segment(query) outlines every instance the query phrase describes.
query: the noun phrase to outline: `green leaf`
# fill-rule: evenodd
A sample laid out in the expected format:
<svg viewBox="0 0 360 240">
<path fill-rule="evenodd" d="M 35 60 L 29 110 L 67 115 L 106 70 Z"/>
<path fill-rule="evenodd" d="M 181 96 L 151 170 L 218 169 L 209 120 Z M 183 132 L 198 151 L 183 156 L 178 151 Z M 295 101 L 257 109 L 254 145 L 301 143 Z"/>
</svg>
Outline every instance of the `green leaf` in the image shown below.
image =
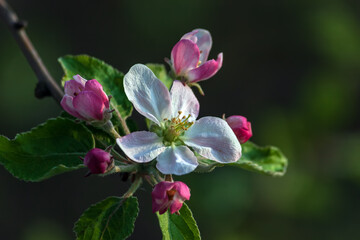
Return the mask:
<svg viewBox="0 0 360 240">
<path fill-rule="evenodd" d="M 190 239 L 194 240 L 201 239 L 199 231 L 195 220 L 188 206 L 184 203 L 180 211 L 180 215 L 172 214 L 168 211 L 161 215 L 158 212 L 157 215 L 163 236 L 163 240 L 185 240 Z"/>
<path fill-rule="evenodd" d="M 133 197 L 125 199 L 117 197 L 110 197 L 94 205 L 87 209 L 75 224 L 74 229 L 78 240 L 116 240 L 125 239 L 130 236 L 134 229 L 134 224 L 139 211 L 137 198 Z"/>
<path fill-rule="evenodd" d="M 277 147 L 271 146 L 264 147 L 260 147 L 251 142 L 247 142 L 242 145 L 243 149 L 243 154 L 239 161 L 238 161 L 229 165 L 237 166 L 248 170 L 257 172 L 273 176 L 283 176 L 286 171 L 288 162 L 286 157 L 283 154 Z"/>
<path fill-rule="evenodd" d="M 81 125 L 71 120 L 59 117 L 55 119 L 51 119 L 27 132 L 16 135 L 15 140 L 10 140 L 4 136 L 0 136 L 0 163 L 11 173 L 18 178 L 27 181 L 40 181 L 58 174 L 74 170 L 83 167 L 82 161 L 78 157 L 83 156 L 94 147 L 94 139 L 90 131 Z"/>
<path fill-rule="evenodd" d="M 102 85 L 104 90 L 108 95 L 112 95 L 111 103 L 116 106 L 121 115 L 125 119 L 131 115 L 132 109 L 132 105 L 125 95 L 123 84 L 123 80 L 124 74 L 119 71 L 111 66 L 100 60 L 90 56 L 86 55 L 78 55 L 76 56 L 68 55 L 58 59 L 65 73 L 65 74 L 62 80 L 63 85 L 67 80 L 71 80 L 74 75 L 79 74 L 84 78 L 89 80 L 91 79 L 95 79 Z"/>
<path fill-rule="evenodd" d="M 242 156 L 237 162 L 228 164 L 224 164 L 218 163 L 214 161 L 206 159 L 199 159 L 199 166 L 195 171 L 202 172 L 208 172 L 212 171 L 215 167 L 228 166 L 233 166 L 242 168 L 246 170 L 252 171 L 267 175 L 274 176 L 283 176 L 286 171 L 288 162 L 287 159 L 278 148 L 271 146 L 264 147 L 260 147 L 249 141 L 242 145 Z"/>
<path fill-rule="evenodd" d="M 80 122 L 79 124 L 83 126 L 91 132 L 95 140 L 95 147 L 103 149 L 111 145 L 114 145 L 116 142 L 114 138 L 107 133 L 101 129 L 94 127 L 91 125 L 89 125 L 84 122 Z M 62 111 L 60 115 L 60 117 L 72 120 L 74 120 L 75 122 L 76 118 L 75 117 L 64 111 Z"/>
<path fill-rule="evenodd" d="M 157 64 L 149 63 L 145 65 L 150 68 L 158 79 L 163 82 L 168 89 L 170 89 L 171 86 L 173 81 L 171 77 L 168 74 L 165 65 L 161 64 Z"/>
</svg>

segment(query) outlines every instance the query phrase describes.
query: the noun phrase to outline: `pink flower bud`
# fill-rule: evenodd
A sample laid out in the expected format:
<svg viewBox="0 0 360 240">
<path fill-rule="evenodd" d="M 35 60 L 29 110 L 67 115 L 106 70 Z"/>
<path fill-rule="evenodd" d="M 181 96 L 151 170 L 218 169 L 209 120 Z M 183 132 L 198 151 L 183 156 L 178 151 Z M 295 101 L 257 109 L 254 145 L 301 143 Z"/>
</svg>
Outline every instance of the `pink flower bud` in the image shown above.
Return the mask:
<svg viewBox="0 0 360 240">
<path fill-rule="evenodd" d="M 86 155 L 84 159 L 84 165 L 88 167 L 88 168 L 92 174 L 102 174 L 106 172 L 109 167 L 112 163 L 113 162 L 111 154 L 101 149 L 97 148 L 93 148 L 93 149 L 89 151 Z"/>
<path fill-rule="evenodd" d="M 182 182 L 178 181 L 172 182 L 164 181 L 157 184 L 154 188 L 152 192 L 152 209 L 154 213 L 159 211 L 159 214 L 164 214 L 169 208 L 171 214 L 172 214 L 180 210 L 182 206 L 184 201 L 190 199 L 190 190 L 186 184 Z"/>
<path fill-rule="evenodd" d="M 246 142 L 252 135 L 251 123 L 246 120 L 248 119 L 244 117 L 239 115 L 234 115 L 227 118 L 226 121 L 232 129 L 237 137 L 239 141 L 241 144 Z"/>
<path fill-rule="evenodd" d="M 105 122 L 111 118 L 111 113 L 109 110 L 109 99 L 105 93 L 100 83 L 95 79 L 87 81 L 79 75 L 75 75 L 73 80 L 67 81 L 64 86 L 65 94 L 61 101 L 61 105 L 65 111 L 74 116 L 78 118 L 89 122 L 98 121 L 103 121 Z"/>
<path fill-rule="evenodd" d="M 201 29 L 196 29 L 184 35 L 181 39 L 173 48 L 171 52 L 171 59 L 170 63 L 176 76 L 185 79 L 185 81 L 189 83 L 193 83 L 208 79 L 216 74 L 222 66 L 223 58 L 223 53 L 218 54 L 217 59 L 208 60 L 208 56 L 212 45 L 212 39 L 210 34 L 207 30 Z"/>
</svg>

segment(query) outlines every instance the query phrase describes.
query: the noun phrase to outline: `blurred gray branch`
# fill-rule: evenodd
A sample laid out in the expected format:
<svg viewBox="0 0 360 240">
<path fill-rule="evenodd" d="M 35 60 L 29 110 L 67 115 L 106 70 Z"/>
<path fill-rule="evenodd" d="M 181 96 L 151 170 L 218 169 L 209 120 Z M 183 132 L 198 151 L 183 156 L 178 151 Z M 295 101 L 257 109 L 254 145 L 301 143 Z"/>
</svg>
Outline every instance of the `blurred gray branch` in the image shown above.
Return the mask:
<svg viewBox="0 0 360 240">
<path fill-rule="evenodd" d="M 0 17 L 8 26 L 12 34 L 16 41 L 26 58 L 28 62 L 38 78 L 38 82 L 35 89 L 35 96 L 38 98 L 42 98 L 48 96 L 52 96 L 59 104 L 61 100 L 63 95 L 63 91 L 60 87 L 52 77 L 43 63 L 40 57 L 31 42 L 25 31 L 26 22 L 19 20 L 16 14 L 7 3 L 5 0 L 0 0 Z"/>
</svg>

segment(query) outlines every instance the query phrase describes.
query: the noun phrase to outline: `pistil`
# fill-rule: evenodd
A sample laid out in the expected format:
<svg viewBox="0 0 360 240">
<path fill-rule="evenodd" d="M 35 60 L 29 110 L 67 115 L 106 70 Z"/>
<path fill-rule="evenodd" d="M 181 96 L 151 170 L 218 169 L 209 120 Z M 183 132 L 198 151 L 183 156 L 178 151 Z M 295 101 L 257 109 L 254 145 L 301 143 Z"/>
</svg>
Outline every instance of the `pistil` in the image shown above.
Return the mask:
<svg viewBox="0 0 360 240">
<path fill-rule="evenodd" d="M 165 130 L 164 131 L 164 140 L 171 143 L 172 142 L 173 142 L 185 131 L 194 124 L 192 123 L 194 122 L 190 122 L 189 119 L 191 117 L 190 113 L 186 118 L 186 116 L 180 117 L 182 113 L 181 111 L 178 111 L 178 116 L 171 119 L 172 120 L 164 119 L 164 120 L 168 122 L 168 123 Z"/>
</svg>

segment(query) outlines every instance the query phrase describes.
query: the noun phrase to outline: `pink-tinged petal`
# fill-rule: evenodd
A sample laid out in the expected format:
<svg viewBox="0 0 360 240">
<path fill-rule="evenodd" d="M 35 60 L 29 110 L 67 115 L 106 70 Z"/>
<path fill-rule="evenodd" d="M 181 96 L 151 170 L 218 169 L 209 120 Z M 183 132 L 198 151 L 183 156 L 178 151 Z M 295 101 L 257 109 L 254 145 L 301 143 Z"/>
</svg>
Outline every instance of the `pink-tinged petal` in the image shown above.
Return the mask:
<svg viewBox="0 0 360 240">
<path fill-rule="evenodd" d="M 109 101 L 108 97 L 103 90 L 103 89 L 102 85 L 96 80 L 94 79 L 86 82 L 85 86 L 84 91 L 92 91 L 101 98 L 102 102 L 104 103 L 106 108 L 109 108 Z"/>
<path fill-rule="evenodd" d="M 180 181 L 176 181 L 174 182 L 175 184 L 173 188 L 177 191 L 178 195 L 178 197 L 182 199 L 182 201 L 187 200 L 189 200 L 191 195 L 190 192 L 190 190 L 188 186 L 184 183 Z"/>
<path fill-rule="evenodd" d="M 74 80 L 68 80 L 70 81 L 66 81 L 64 87 L 65 94 L 66 94 L 73 97 L 77 96 L 81 91 L 83 91 L 85 86 L 78 82 Z"/>
<path fill-rule="evenodd" d="M 191 117 L 190 116 L 189 121 L 195 121 L 198 115 L 200 106 L 198 101 L 196 97 L 190 87 L 181 83 L 182 82 L 175 80 L 177 81 L 174 81 L 170 92 L 171 98 L 172 108 L 173 114 L 172 112 L 172 117 L 176 117 L 178 115 L 178 111 L 180 111 L 183 113 L 180 115 L 180 119 L 183 116 L 187 117 L 190 113 Z"/>
<path fill-rule="evenodd" d="M 170 206 L 170 213 L 173 214 L 181 209 L 181 208 L 183 204 L 183 202 L 178 200 L 173 200 Z"/>
<path fill-rule="evenodd" d="M 216 61 L 213 59 L 208 61 L 201 65 L 197 68 L 193 69 L 192 70 L 188 72 L 187 77 L 188 81 L 191 82 L 197 82 L 208 79 L 215 75 L 221 67 L 222 65 L 223 59 L 223 55 L 224 54 L 220 53 Z"/>
<path fill-rule="evenodd" d="M 152 202 L 152 212 L 154 213 L 158 211 L 161 215 L 160 211 L 163 212 L 165 212 L 167 210 L 168 200 L 166 196 L 166 199 L 154 199 L 153 197 Z"/>
<path fill-rule="evenodd" d="M 105 106 L 103 102 L 101 100 L 94 92 L 90 91 L 83 91 L 77 95 L 73 100 L 73 104 L 74 108 L 80 116 L 81 115 L 84 119 L 89 120 L 102 120 L 104 116 L 103 116 Z"/>
<path fill-rule="evenodd" d="M 80 116 L 74 108 L 73 103 L 73 97 L 66 94 L 65 94 L 62 99 L 60 105 L 61 103 L 62 108 L 71 115 L 75 117 L 80 119 L 85 120 L 82 116 Z"/>
<path fill-rule="evenodd" d="M 164 151 L 166 147 L 162 144 L 162 139 L 152 132 L 142 131 L 137 131 L 139 132 L 134 132 L 123 137 L 117 139 L 116 142 L 124 152 L 129 158 L 136 162 L 143 163 L 151 161 Z"/>
<path fill-rule="evenodd" d="M 193 148 L 196 152 L 202 156 L 215 161 L 223 163 L 228 163 L 237 161 L 241 156 L 241 146 L 234 133 L 225 120 L 219 118 L 213 117 L 203 117 L 187 130 L 182 138 L 185 144 Z"/>
<path fill-rule="evenodd" d="M 164 181 L 157 184 L 156 184 L 152 192 L 152 208 L 153 212 L 160 211 L 160 214 L 166 211 L 170 203 L 169 200 L 167 193 L 167 191 L 171 190 L 173 187 L 175 183 L 166 181 Z"/>
<path fill-rule="evenodd" d="M 168 204 L 161 207 L 161 209 L 159 209 L 159 214 L 161 215 L 165 213 L 168 209 L 170 204 L 170 202 L 168 202 Z"/>
<path fill-rule="evenodd" d="M 173 65 L 176 75 L 183 76 L 185 76 L 188 71 L 192 69 L 197 67 L 199 61 L 200 55 L 200 51 L 198 47 L 195 43 L 190 40 L 186 39 L 183 39 L 178 42 L 173 48 L 171 52 L 171 61 Z"/>
<path fill-rule="evenodd" d="M 168 205 L 168 200 L 167 195 L 166 197 L 162 199 L 158 198 L 152 198 L 152 209 L 153 213 L 154 213 L 161 210 L 165 208 L 166 210 L 166 205 Z M 165 194 L 166 196 L 166 193 Z"/>
<path fill-rule="evenodd" d="M 223 63 L 223 53 L 222 52 L 218 54 L 217 58 L 216 62 L 217 60 L 218 66 L 218 70 L 222 67 Z"/>
<path fill-rule="evenodd" d="M 251 124 L 248 120 L 247 122 L 247 118 L 239 115 L 235 115 L 227 118 L 226 121 L 232 129 L 237 137 L 239 141 L 241 144 L 246 142 L 247 141 L 252 137 L 252 133 Z"/>
<path fill-rule="evenodd" d="M 239 115 L 234 115 L 226 118 L 226 122 L 228 123 L 231 128 L 242 127 L 243 127 L 246 122 L 247 122 L 247 118 Z"/>
<path fill-rule="evenodd" d="M 160 125 L 164 118 L 171 118 L 171 109 L 170 94 L 168 90 L 164 84 L 159 80 L 149 68 L 141 64 L 137 64 L 132 66 L 128 73 L 124 76 L 124 86 L 125 92 L 128 98 L 133 104 L 136 110 L 141 114 L 152 121 Z"/>
<path fill-rule="evenodd" d="M 78 74 L 76 75 L 75 76 L 74 74 L 73 79 L 84 87 L 85 87 L 85 82 L 86 84 L 87 80 L 83 78 Z"/>
<path fill-rule="evenodd" d="M 175 182 L 163 181 L 157 184 L 156 184 L 152 192 L 152 197 L 156 199 L 166 199 L 168 198 L 167 194 L 167 190 L 168 191 L 175 187 Z"/>
<path fill-rule="evenodd" d="M 195 33 L 192 33 L 195 31 L 191 32 L 187 34 L 186 34 L 180 39 L 186 39 L 190 40 L 196 44 L 198 40 L 196 36 L 195 37 Z"/>
<path fill-rule="evenodd" d="M 196 29 L 191 32 L 186 34 L 181 38 L 183 39 L 187 39 L 191 40 L 196 43 L 200 51 L 200 58 L 199 60 L 204 63 L 208 58 L 208 56 L 212 46 L 212 38 L 209 32 L 210 31 L 208 31 L 204 29 Z"/>
<path fill-rule="evenodd" d="M 152 208 L 153 212 L 159 211 L 159 214 L 163 214 L 170 208 L 171 215 L 172 214 L 180 210 L 185 200 L 189 200 L 190 196 L 190 191 L 186 184 L 180 181 L 172 182 L 167 181 L 163 181 L 154 186 L 152 193 Z"/>
<path fill-rule="evenodd" d="M 166 148 L 166 150 L 157 157 L 157 164 L 156 166 L 158 170 L 164 174 L 168 174 L 183 175 L 192 172 L 198 165 L 197 159 L 194 154 L 190 149 L 185 146 L 172 146 Z"/>
</svg>

